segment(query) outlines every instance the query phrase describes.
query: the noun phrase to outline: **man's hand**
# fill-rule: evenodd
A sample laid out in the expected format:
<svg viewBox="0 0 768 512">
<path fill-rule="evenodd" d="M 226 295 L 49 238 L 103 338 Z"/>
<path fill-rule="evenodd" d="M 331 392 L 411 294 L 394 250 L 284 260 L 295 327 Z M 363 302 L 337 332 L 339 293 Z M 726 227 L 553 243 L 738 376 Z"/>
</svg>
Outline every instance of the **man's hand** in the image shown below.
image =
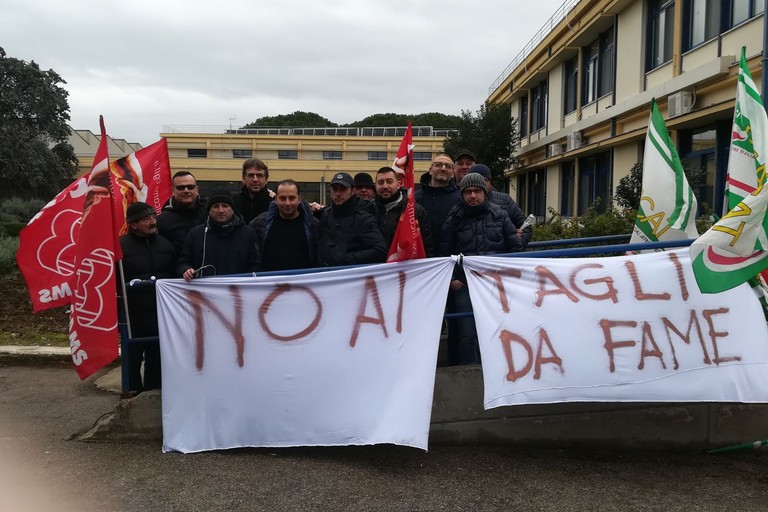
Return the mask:
<svg viewBox="0 0 768 512">
<path fill-rule="evenodd" d="M 194 278 L 195 274 L 195 270 L 193 268 L 189 268 L 183 272 L 183 277 L 185 281 L 190 281 Z"/>
<path fill-rule="evenodd" d="M 452 280 L 450 284 L 450 288 L 452 291 L 456 291 L 464 287 L 464 284 L 459 280 L 455 279 L 453 280 Z"/>
</svg>

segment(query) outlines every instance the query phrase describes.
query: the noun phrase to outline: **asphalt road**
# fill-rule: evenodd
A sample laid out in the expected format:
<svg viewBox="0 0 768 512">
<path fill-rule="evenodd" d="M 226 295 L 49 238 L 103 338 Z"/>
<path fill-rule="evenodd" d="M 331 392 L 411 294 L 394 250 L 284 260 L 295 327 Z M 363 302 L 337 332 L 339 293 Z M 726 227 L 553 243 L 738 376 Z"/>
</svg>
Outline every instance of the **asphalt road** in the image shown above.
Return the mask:
<svg viewBox="0 0 768 512">
<path fill-rule="evenodd" d="M 189 511 L 282 510 L 299 511 L 332 510 L 665 510 L 768 510 L 768 454 L 753 452 L 719 455 L 676 453 L 554 450 L 533 447 L 431 446 L 429 453 L 391 446 L 296 449 L 246 449 L 186 455 L 161 453 L 160 443 L 86 443 L 68 439 L 72 434 L 90 427 L 99 416 L 114 409 L 118 396 L 97 390 L 90 382 L 81 383 L 71 367 L 0 366 L 0 511 Z"/>
</svg>

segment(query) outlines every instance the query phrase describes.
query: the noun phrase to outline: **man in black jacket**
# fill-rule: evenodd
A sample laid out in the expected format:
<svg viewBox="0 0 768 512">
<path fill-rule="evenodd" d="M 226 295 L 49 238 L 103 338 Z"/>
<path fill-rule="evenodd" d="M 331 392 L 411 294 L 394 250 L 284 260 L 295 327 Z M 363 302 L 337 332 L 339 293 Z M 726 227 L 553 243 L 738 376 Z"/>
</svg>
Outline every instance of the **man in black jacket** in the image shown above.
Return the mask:
<svg viewBox="0 0 768 512">
<path fill-rule="evenodd" d="M 485 179 L 479 173 L 468 173 L 459 184 L 463 201 L 451 210 L 444 225 L 440 243 L 440 255 L 445 256 L 458 254 L 469 255 L 487 255 L 521 251 L 522 246 L 515 227 L 503 209 L 487 200 Z M 481 362 L 474 319 L 473 317 L 457 318 L 455 336 L 450 336 L 448 342 L 448 352 L 449 364 L 475 364 Z M 457 266 L 450 284 L 451 296 L 456 312 L 472 312 L 472 307 L 463 268 Z"/>
<path fill-rule="evenodd" d="M 375 216 L 385 241 L 385 245 L 390 248 L 402 214 L 405 210 L 408 201 L 407 190 L 402 187 L 402 182 L 398 173 L 392 167 L 382 167 L 377 172 L 376 179 Z M 427 212 L 416 202 L 414 212 L 418 222 L 425 251 L 427 257 L 435 256 L 435 247 L 431 230 L 431 224 Z"/>
<path fill-rule="evenodd" d="M 308 204 L 302 200 L 297 184 L 293 179 L 281 180 L 277 185 L 275 200 L 270 204 L 267 212 L 260 214 L 249 224 L 257 234 L 261 258 L 262 270 L 271 271 L 317 267 L 317 240 L 320 228 L 320 222 L 313 214 Z"/>
<path fill-rule="evenodd" d="M 208 213 L 204 203 L 199 196 L 199 192 L 195 177 L 189 171 L 179 171 L 173 175 L 172 183 L 173 185 L 172 196 L 164 206 L 160 214 L 157 218 L 157 232 L 172 242 L 178 255 L 181 251 L 186 234 L 195 226 L 203 223 Z"/>
<path fill-rule="evenodd" d="M 480 174 L 485 178 L 486 186 L 487 196 L 491 203 L 501 206 L 507 213 L 510 219 L 515 226 L 524 248 L 527 246 L 532 236 L 532 226 L 528 226 L 521 228 L 526 219 L 526 215 L 512 198 L 509 194 L 505 194 L 494 189 L 491 180 L 491 170 L 485 164 L 476 164 L 471 167 L 471 172 Z"/>
<path fill-rule="evenodd" d="M 332 205 L 324 209 L 320 215 L 321 230 L 318 245 L 318 258 L 320 266 L 335 266 L 385 262 L 387 248 L 383 237 L 372 214 L 363 210 L 371 207 L 353 193 L 354 180 L 348 173 L 337 173 L 331 181 Z"/>
<path fill-rule="evenodd" d="M 267 165 L 259 159 L 252 158 L 245 161 L 242 168 L 242 179 L 243 185 L 239 193 L 233 197 L 233 202 L 235 210 L 242 216 L 243 220 L 246 224 L 250 223 L 254 218 L 263 213 L 266 212 L 273 198 L 267 186 L 269 175 L 269 171 Z"/>
<path fill-rule="evenodd" d="M 149 204 L 137 202 L 128 207 L 126 214 L 128 233 L 119 239 L 123 255 L 122 264 L 124 281 L 128 283 L 134 279 L 146 280 L 172 277 L 176 256 L 173 244 L 165 238 L 157 234 L 155 210 Z M 129 357 L 131 374 L 129 380 L 131 391 L 140 391 L 161 388 L 160 357 L 159 344 L 150 342 L 124 345 L 125 356 Z M 130 322 L 132 338 L 154 337 L 158 335 L 156 294 L 154 288 L 149 286 L 141 288 L 127 288 L 128 318 Z M 142 385 L 140 369 L 143 357 L 145 361 L 144 382 Z"/>
<path fill-rule="evenodd" d="M 255 272 L 260 271 L 256 233 L 244 223 L 241 216 L 234 211 L 232 198 L 227 191 L 216 189 L 208 199 L 209 215 L 204 225 L 197 226 L 190 231 L 185 240 L 176 268 L 176 273 L 188 281 L 195 277 Z"/>
<path fill-rule="evenodd" d="M 435 244 L 438 244 L 444 222 L 453 207 L 461 202 L 461 195 L 454 179 L 454 162 L 448 155 L 440 154 L 434 160 L 429 168 L 429 172 L 421 177 L 421 188 L 416 192 L 415 201 L 422 206 L 427 213 L 431 222 L 431 231 Z"/>
</svg>

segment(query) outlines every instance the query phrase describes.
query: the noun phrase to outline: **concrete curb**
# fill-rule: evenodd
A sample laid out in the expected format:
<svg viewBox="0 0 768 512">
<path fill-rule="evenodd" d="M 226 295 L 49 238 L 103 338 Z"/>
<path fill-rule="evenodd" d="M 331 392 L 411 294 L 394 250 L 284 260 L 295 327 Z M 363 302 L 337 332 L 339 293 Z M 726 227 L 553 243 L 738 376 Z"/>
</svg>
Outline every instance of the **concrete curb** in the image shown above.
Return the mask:
<svg viewBox="0 0 768 512">
<path fill-rule="evenodd" d="M 71 353 L 68 347 L 21 346 L 20 346 L 0 346 L 0 363 L 13 364 L 45 364 L 72 363 Z"/>
</svg>

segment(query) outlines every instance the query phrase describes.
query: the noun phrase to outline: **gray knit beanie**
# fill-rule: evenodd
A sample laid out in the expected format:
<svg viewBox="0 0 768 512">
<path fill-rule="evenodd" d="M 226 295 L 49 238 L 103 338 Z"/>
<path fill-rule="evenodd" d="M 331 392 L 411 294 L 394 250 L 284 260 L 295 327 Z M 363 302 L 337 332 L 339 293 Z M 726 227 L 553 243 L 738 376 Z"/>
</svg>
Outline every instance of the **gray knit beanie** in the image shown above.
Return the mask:
<svg viewBox="0 0 768 512">
<path fill-rule="evenodd" d="M 483 189 L 485 192 L 486 188 L 486 184 L 485 179 L 481 174 L 477 173 L 468 173 L 461 181 L 459 187 L 462 192 L 469 187 L 475 187 Z"/>
</svg>

